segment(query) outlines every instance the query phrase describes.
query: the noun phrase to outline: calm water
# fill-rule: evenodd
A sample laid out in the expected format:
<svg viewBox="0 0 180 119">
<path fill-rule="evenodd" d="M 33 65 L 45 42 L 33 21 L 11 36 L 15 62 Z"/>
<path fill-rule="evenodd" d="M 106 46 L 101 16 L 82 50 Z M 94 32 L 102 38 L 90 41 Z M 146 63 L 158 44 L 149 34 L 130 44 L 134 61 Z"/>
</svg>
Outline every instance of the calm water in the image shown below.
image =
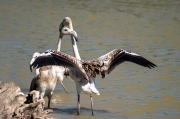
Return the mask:
<svg viewBox="0 0 180 119">
<path fill-rule="evenodd" d="M 91 116 L 90 103 L 89 95 L 81 94 L 81 116 L 75 116 L 77 102 L 75 84 L 69 77 L 64 79 L 64 83 L 70 94 L 66 94 L 58 82 L 51 102 L 54 113 L 52 114 L 54 118 L 69 119 L 69 118 L 86 119 L 118 118 L 125 119 L 145 119 L 149 118 L 164 119 L 180 119 L 180 55 L 180 1 L 178 0 L 129 0 L 114 0 L 84 1 L 80 0 L 72 1 L 48 1 L 41 0 L 37 1 L 9 0 L 0 0 L 0 11 L 0 80 L 6 82 L 12 81 L 16 84 L 20 86 L 23 92 L 27 93 L 29 89 L 30 83 L 35 74 L 29 71 L 29 63 L 33 53 L 37 51 L 42 52 L 48 49 L 56 49 L 58 36 L 58 27 L 63 18 L 68 16 L 72 19 L 74 28 L 77 31 L 79 38 L 78 46 L 82 59 L 87 60 L 98 57 L 110 51 L 115 48 L 120 48 L 138 53 L 158 65 L 158 67 L 152 70 L 130 63 L 125 63 L 116 68 L 107 78 L 103 79 L 99 76 L 96 81 L 97 87 L 101 94 L 100 96 L 93 96 L 94 102 L 95 116 Z M 64 36 L 62 44 L 62 51 L 69 54 L 73 55 L 70 38 L 69 36 Z"/>
</svg>

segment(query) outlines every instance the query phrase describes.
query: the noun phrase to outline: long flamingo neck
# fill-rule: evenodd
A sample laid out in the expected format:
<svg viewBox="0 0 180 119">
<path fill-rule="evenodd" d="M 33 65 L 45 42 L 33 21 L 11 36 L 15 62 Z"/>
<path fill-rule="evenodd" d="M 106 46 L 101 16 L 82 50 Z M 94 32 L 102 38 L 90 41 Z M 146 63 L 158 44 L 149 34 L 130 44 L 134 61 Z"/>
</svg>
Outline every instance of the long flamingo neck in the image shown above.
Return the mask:
<svg viewBox="0 0 180 119">
<path fill-rule="evenodd" d="M 75 57 L 80 60 L 81 60 L 81 59 L 77 46 L 76 42 L 73 36 L 71 36 L 72 45 Z"/>
<path fill-rule="evenodd" d="M 73 30 L 72 21 L 69 23 L 69 28 Z"/>
<path fill-rule="evenodd" d="M 78 59 L 81 60 L 81 59 L 77 46 L 75 38 L 72 36 L 71 35 L 72 47 L 74 52 L 74 56 Z M 73 30 L 72 21 L 70 21 L 69 24 L 69 28 Z"/>
<path fill-rule="evenodd" d="M 59 36 L 57 48 L 57 52 L 60 52 L 61 44 L 61 42 L 62 38 L 60 37 Z"/>
</svg>

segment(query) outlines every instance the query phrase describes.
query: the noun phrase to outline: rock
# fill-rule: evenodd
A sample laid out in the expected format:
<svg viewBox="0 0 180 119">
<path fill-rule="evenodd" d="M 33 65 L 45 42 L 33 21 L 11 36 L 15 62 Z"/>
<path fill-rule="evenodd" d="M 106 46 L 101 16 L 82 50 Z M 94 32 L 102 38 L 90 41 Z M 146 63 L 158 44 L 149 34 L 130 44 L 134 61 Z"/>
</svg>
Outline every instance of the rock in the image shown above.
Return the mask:
<svg viewBox="0 0 180 119">
<path fill-rule="evenodd" d="M 11 82 L 9 83 L 4 83 L 0 81 L 0 119 L 42 119 L 47 118 L 45 119 L 50 119 L 52 118 L 50 114 L 49 113 L 53 111 L 49 109 L 45 110 L 44 111 L 44 106 L 45 102 L 43 98 L 39 96 L 39 91 L 36 91 L 34 90 L 27 94 L 26 95 L 21 92 L 20 93 L 20 89 L 18 86 Z"/>
</svg>

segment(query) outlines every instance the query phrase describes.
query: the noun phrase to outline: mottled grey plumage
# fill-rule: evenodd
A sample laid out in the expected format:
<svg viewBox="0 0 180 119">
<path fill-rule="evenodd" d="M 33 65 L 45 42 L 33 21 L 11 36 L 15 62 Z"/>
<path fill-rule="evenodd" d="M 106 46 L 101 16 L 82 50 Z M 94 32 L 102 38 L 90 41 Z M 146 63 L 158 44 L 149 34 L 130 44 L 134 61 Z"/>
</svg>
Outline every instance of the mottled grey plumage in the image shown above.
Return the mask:
<svg viewBox="0 0 180 119">
<path fill-rule="evenodd" d="M 43 97 L 47 96 L 48 98 L 48 107 L 50 107 L 50 102 L 54 89 L 56 85 L 56 82 L 59 81 L 63 87 L 66 92 L 67 92 L 65 88 L 65 87 L 62 82 L 64 77 L 64 74 L 68 75 L 66 69 L 66 67 L 58 66 L 54 66 L 48 65 L 48 63 L 45 64 L 45 66 L 41 65 L 41 62 L 39 66 L 36 70 L 36 75 L 33 79 L 30 86 L 30 91 L 34 90 L 38 90 L 40 93 L 41 97 Z M 63 27 L 60 32 L 59 38 L 58 40 L 58 44 L 57 51 L 60 51 L 61 41 L 63 36 L 66 35 L 70 35 L 76 39 L 77 39 L 77 33 L 73 30 L 69 28 L 65 27 Z M 38 57 L 43 55 L 37 52 L 33 54 L 33 57 L 30 62 L 30 69 L 32 72 L 32 68 L 31 65 L 37 58 Z M 48 57 L 47 58 L 47 62 L 49 62 Z"/>
</svg>

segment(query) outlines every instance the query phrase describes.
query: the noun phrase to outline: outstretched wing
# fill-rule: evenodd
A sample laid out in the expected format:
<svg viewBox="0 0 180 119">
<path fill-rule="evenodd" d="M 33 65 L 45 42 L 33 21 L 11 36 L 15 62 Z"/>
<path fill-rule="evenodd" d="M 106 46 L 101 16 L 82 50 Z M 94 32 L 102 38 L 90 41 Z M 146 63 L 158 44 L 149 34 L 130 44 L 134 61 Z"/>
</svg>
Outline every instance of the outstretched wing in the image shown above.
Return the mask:
<svg viewBox="0 0 180 119">
<path fill-rule="evenodd" d="M 102 65 L 101 72 L 103 79 L 107 73 L 108 74 L 117 66 L 122 63 L 126 61 L 132 62 L 139 65 L 150 68 L 151 70 L 151 68 L 155 68 L 156 66 L 155 64 L 149 61 L 143 57 L 135 53 L 124 51 L 126 50 L 119 49 L 115 49 L 110 52 L 98 58 L 99 62 L 101 62 Z"/>
<path fill-rule="evenodd" d="M 52 65 L 63 66 L 73 70 L 77 70 L 82 76 L 84 76 L 85 79 L 89 80 L 87 75 L 83 68 L 82 67 L 82 62 L 83 62 L 82 60 L 78 60 L 78 59 L 74 57 L 69 55 L 62 52 L 58 52 L 54 50 L 47 50 L 46 52 L 39 55 L 30 66 L 31 69 L 31 67 L 36 68 L 38 68 L 43 66 Z"/>
</svg>

